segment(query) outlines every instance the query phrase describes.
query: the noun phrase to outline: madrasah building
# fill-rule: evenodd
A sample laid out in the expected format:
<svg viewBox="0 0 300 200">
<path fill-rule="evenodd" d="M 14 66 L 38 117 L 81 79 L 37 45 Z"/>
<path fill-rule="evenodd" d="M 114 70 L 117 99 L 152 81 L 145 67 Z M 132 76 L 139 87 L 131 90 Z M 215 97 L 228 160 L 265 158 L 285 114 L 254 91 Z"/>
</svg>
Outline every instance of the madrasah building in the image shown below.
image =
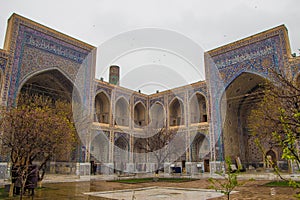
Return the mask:
<svg viewBox="0 0 300 200">
<path fill-rule="evenodd" d="M 282 25 L 212 50 L 205 52 L 205 70 L 206 80 L 164 91 L 159 91 L 150 95 L 128 89 L 118 85 L 119 75 L 122 66 L 110 66 L 109 82 L 95 79 L 95 47 L 73 38 L 16 14 L 12 14 L 8 21 L 4 46 L 0 51 L 0 57 L 1 105 L 6 106 L 15 105 L 18 95 L 23 91 L 29 90 L 42 92 L 56 98 L 60 97 L 72 102 L 73 90 L 80 90 L 81 86 L 77 85 L 76 78 L 79 70 L 84 70 L 82 80 L 84 87 L 78 100 L 86 106 L 86 112 L 93 121 L 85 136 L 81 137 L 83 143 L 78 149 L 75 158 L 70 162 L 51 162 L 52 167 L 58 171 L 62 168 L 70 173 L 75 173 L 76 168 L 92 161 L 98 164 L 97 173 L 113 173 L 117 170 L 132 172 L 150 172 L 156 170 L 157 164 L 148 153 L 140 154 L 141 150 L 137 144 L 139 139 L 138 135 L 148 133 L 149 127 L 153 127 L 157 130 L 163 128 L 167 131 L 175 131 L 184 137 L 184 151 L 174 159 L 165 159 L 163 164 L 165 172 L 169 172 L 170 167 L 181 167 L 187 173 L 196 173 L 220 170 L 223 166 L 225 157 L 237 158 L 246 169 L 266 167 L 264 156 L 255 144 L 249 131 L 247 117 L 260 84 L 264 82 L 265 78 L 270 79 L 269 69 L 281 70 L 288 74 L 292 80 L 300 82 L 300 58 L 291 54 L 287 28 Z M 287 162 L 281 158 L 282 152 L 278 147 L 270 147 L 266 144 L 267 153 L 278 166 L 283 169 L 287 169 Z"/>
</svg>

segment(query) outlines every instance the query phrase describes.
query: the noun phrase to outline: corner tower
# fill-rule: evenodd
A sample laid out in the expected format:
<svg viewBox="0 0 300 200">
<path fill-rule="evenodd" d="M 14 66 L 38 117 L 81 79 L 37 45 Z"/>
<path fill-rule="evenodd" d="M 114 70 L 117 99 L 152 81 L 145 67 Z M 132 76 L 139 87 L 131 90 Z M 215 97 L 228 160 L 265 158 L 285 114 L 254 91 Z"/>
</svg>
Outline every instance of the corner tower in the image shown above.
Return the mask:
<svg viewBox="0 0 300 200">
<path fill-rule="evenodd" d="M 113 66 L 110 66 L 109 77 L 109 82 L 110 84 L 119 85 L 119 74 L 120 70 L 119 66 L 115 65 L 111 65 Z"/>
</svg>

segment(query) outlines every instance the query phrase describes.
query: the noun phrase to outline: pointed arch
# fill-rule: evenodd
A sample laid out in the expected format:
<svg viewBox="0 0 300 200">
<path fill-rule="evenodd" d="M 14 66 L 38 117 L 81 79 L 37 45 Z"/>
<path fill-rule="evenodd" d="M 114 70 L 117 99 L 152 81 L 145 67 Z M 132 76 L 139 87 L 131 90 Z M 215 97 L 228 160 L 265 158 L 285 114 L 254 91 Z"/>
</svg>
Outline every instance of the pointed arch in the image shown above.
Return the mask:
<svg viewBox="0 0 300 200">
<path fill-rule="evenodd" d="M 271 149 L 270 150 L 266 152 L 266 161 L 265 165 L 266 163 L 266 168 L 275 168 L 273 167 L 277 166 L 277 156 L 275 151 Z"/>
<path fill-rule="evenodd" d="M 115 169 L 118 170 L 122 171 L 122 172 L 126 170 L 126 165 L 129 161 L 129 152 L 130 147 L 128 139 L 123 135 L 122 135 L 117 138 L 116 139 L 114 143 L 114 159 Z"/>
<path fill-rule="evenodd" d="M 121 126 L 129 126 L 129 105 L 128 101 L 126 101 L 124 97 L 119 97 L 115 104 L 115 124 Z"/>
<path fill-rule="evenodd" d="M 81 102 L 80 94 L 76 87 L 75 87 L 73 82 L 64 72 L 57 68 L 53 68 L 51 69 L 41 70 L 30 74 L 25 77 L 20 83 L 18 90 L 16 102 L 18 106 L 18 99 L 22 93 L 27 93 L 31 95 L 39 95 L 44 96 L 50 98 L 53 102 L 59 100 L 68 102 L 68 106 L 72 104 L 73 118 L 74 116 L 79 117 L 75 113 L 79 111 L 73 107 L 76 103 L 80 104 Z M 75 148 L 74 148 L 73 152 L 65 152 L 65 155 L 59 158 L 56 158 L 56 161 L 58 161 L 64 157 L 70 156 L 72 160 L 75 160 L 79 153 L 79 151 L 76 152 Z M 78 125 L 79 124 L 75 124 L 78 135 L 80 135 L 80 129 Z M 79 142 L 76 148 L 80 150 L 82 144 L 83 143 Z M 74 118 L 73 121 L 77 121 Z"/>
<path fill-rule="evenodd" d="M 156 102 L 151 106 L 150 111 L 150 127 L 154 128 L 155 129 L 160 129 L 164 127 L 165 126 L 166 118 L 166 112 L 164 107 L 161 102 Z"/>
<path fill-rule="evenodd" d="M 31 74 L 24 78 L 20 85 L 19 89 L 18 94 L 25 92 L 33 93 L 47 96 L 53 99 L 61 99 L 66 100 L 70 103 L 74 97 L 73 93 L 74 85 L 73 81 L 63 72 L 59 69 L 57 68 L 53 68 L 55 69 L 48 69 L 39 71 Z M 75 96 L 78 101 L 79 95 L 78 90 L 75 90 Z"/>
<path fill-rule="evenodd" d="M 202 93 L 198 92 L 195 92 L 190 99 L 189 103 L 190 119 L 190 123 L 194 123 L 207 122 L 207 101 L 205 97 Z"/>
<path fill-rule="evenodd" d="M 134 152 L 133 157 L 134 163 L 136 163 L 136 170 L 139 171 L 146 171 L 147 156 L 147 152 L 145 148 L 147 147 L 147 145 L 146 138 L 139 138 L 135 137 L 134 139 L 134 143 L 133 152 Z"/>
<path fill-rule="evenodd" d="M 251 110 L 255 108 L 256 104 L 262 100 L 263 96 L 263 90 L 262 86 L 266 78 L 254 73 L 244 72 L 237 77 L 228 85 L 223 93 L 220 103 L 222 123 L 222 131 L 224 144 L 224 148 L 225 156 L 233 158 L 239 157 L 243 164 L 250 163 L 257 163 L 262 162 L 261 152 L 256 148 L 255 143 L 249 132 L 248 123 L 248 115 L 250 114 Z"/>
<path fill-rule="evenodd" d="M 245 76 L 245 74 L 249 74 L 266 79 L 270 78 L 267 73 L 262 73 L 257 71 L 253 71 L 245 69 L 243 69 L 235 73 L 235 75 L 230 78 L 225 84 L 224 82 L 224 86 L 225 90 L 238 78 L 242 75 L 243 76 Z"/>
<path fill-rule="evenodd" d="M 110 101 L 108 96 L 104 91 L 100 91 L 95 97 L 95 110 L 94 121 L 101 123 L 104 123 L 109 124 L 110 122 Z"/>
<path fill-rule="evenodd" d="M 191 156 L 192 162 L 197 162 L 202 161 L 207 158 L 209 159 L 210 148 L 209 147 L 209 141 L 205 134 L 198 132 L 195 137 L 191 145 Z"/>
<path fill-rule="evenodd" d="M 91 142 L 91 154 L 98 162 L 107 163 L 108 163 L 109 159 L 109 140 L 105 134 L 101 132 L 99 134 L 95 136 L 95 137 Z"/>
<path fill-rule="evenodd" d="M 146 109 L 145 105 L 141 102 L 137 102 L 134 107 L 134 126 L 139 128 L 143 127 L 147 124 L 146 119 Z"/>
<path fill-rule="evenodd" d="M 177 126 L 184 125 L 184 105 L 182 101 L 179 98 L 175 97 L 171 102 L 169 106 L 169 125 L 172 126 Z"/>
</svg>

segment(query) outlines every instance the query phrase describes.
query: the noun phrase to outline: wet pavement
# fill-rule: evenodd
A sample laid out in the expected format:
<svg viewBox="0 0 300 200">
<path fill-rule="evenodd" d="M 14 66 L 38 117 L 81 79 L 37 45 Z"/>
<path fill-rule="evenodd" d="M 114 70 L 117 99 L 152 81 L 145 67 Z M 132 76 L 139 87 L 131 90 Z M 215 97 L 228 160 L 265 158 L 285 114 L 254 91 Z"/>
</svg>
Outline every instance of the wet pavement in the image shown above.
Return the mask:
<svg viewBox="0 0 300 200">
<path fill-rule="evenodd" d="M 34 199 L 44 199 L 48 200 L 52 199 L 63 200 L 71 199 L 80 200 L 93 200 L 108 199 L 106 198 L 84 194 L 91 192 L 112 191 L 128 189 L 131 190 L 135 188 L 160 187 L 187 188 L 185 189 L 190 191 L 190 188 L 201 189 L 208 189 L 210 185 L 206 176 L 202 176 L 199 180 L 179 183 L 161 182 L 155 182 L 135 184 L 120 183 L 103 180 L 104 179 L 115 179 L 116 176 L 105 177 L 101 176 L 91 176 L 92 180 L 88 181 L 84 179 L 78 179 L 78 177 L 72 176 L 51 175 L 47 177 L 43 184 L 41 189 L 37 189 L 35 193 Z M 244 185 L 235 189 L 237 193 L 231 195 L 231 200 L 246 199 L 297 199 L 293 196 L 297 193 L 293 188 L 287 187 L 273 187 L 263 186 L 270 180 L 256 180 L 248 182 Z M 213 198 L 214 199 L 227 199 L 224 195 L 223 197 Z M 6 200 L 11 199 L 15 200 L 19 197 L 13 198 L 6 198 Z M 140 195 L 136 200 L 143 199 Z M 30 197 L 26 197 L 23 199 L 33 199 Z M 200 195 L 198 199 L 205 199 L 206 197 L 201 198 Z M 169 198 L 165 196 L 165 199 L 171 199 L 169 196 Z M 241 179 L 249 179 L 245 177 Z M 188 200 L 188 197 L 183 199 Z M 266 176 L 270 178 L 270 175 Z"/>
<path fill-rule="evenodd" d="M 202 189 L 190 188 L 185 188 L 163 187 L 159 187 L 153 186 L 155 187 L 147 187 L 135 189 L 115 190 L 111 191 L 99 192 L 94 192 L 84 193 L 92 196 L 99 197 L 103 197 L 113 199 L 131 200 L 134 199 L 152 200 L 161 199 L 175 200 L 178 199 L 206 199 L 223 196 L 220 192 L 216 192 L 215 190 Z"/>
</svg>

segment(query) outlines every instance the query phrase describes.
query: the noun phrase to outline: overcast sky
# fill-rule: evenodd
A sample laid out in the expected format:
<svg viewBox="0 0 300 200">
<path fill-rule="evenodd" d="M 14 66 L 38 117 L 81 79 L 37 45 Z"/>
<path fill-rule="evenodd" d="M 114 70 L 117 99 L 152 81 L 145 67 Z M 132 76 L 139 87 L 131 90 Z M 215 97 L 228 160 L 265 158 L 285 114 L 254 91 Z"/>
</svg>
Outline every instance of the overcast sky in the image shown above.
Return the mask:
<svg viewBox="0 0 300 200">
<path fill-rule="evenodd" d="M 11 16 L 12 13 L 16 13 L 97 47 L 101 45 L 114 36 L 124 32 L 147 27 L 151 27 L 172 30 L 189 38 L 199 45 L 206 51 L 229 43 L 280 25 L 285 24 L 288 29 L 293 52 L 299 54 L 300 42 L 300 0 L 209 0 L 205 1 L 197 0 L 107 0 L 75 0 L 71 1 L 61 0 L 28 0 L 24 1 L 20 0 L 0 0 L 0 47 L 3 47 L 7 19 Z"/>
</svg>

